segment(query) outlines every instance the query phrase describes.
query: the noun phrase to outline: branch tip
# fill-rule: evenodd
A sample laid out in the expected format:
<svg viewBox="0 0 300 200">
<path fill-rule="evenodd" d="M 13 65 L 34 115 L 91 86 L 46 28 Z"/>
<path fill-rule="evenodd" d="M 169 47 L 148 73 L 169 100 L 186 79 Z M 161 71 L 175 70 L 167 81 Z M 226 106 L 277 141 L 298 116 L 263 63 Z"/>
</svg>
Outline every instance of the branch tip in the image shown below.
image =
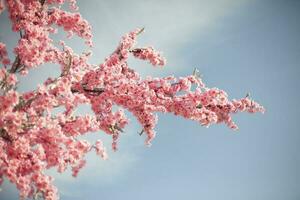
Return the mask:
<svg viewBox="0 0 300 200">
<path fill-rule="evenodd" d="M 146 27 L 141 28 L 137 33 L 137 35 L 138 35 L 144 32 L 145 28 Z"/>
</svg>

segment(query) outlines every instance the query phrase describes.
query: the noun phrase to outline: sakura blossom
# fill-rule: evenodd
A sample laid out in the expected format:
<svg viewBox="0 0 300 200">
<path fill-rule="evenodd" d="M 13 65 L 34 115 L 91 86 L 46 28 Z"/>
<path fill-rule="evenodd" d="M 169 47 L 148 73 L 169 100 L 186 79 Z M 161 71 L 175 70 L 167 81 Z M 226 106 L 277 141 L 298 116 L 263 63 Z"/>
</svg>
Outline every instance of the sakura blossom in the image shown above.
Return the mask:
<svg viewBox="0 0 300 200">
<path fill-rule="evenodd" d="M 102 141 L 97 139 L 93 144 L 78 137 L 93 132 L 109 134 L 112 139 L 112 150 L 117 150 L 119 141 L 129 120 L 125 114 L 125 110 L 131 112 L 142 126 L 141 135 L 145 136 L 145 144 L 149 146 L 156 135 L 155 127 L 158 121 L 157 112 L 171 113 L 197 122 L 203 126 L 209 126 L 213 124 L 223 123 L 233 130 L 238 128 L 232 119 L 232 114 L 240 112 L 257 113 L 266 111 L 263 107 L 248 96 L 238 99 L 230 100 L 226 92 L 217 88 L 208 88 L 197 74 L 178 78 L 171 76 L 163 78 L 148 77 L 144 79 L 128 65 L 128 57 L 144 60 L 154 66 L 166 66 L 166 60 L 160 52 L 151 47 L 137 47 L 137 38 L 144 32 L 143 28 L 136 29 L 123 36 L 115 51 L 104 60 L 101 64 L 93 65 L 89 63 L 90 52 L 79 54 L 75 52 L 62 41 L 58 43 L 52 40 L 50 36 L 56 32 L 59 26 L 71 36 L 74 35 L 83 39 L 89 49 L 92 45 L 92 29 L 90 25 L 80 14 L 75 0 L 6 0 L 0 2 L 0 12 L 8 12 L 12 27 L 12 31 L 21 33 L 13 52 L 14 58 L 10 59 L 4 43 L 0 43 L 0 149 L 0 185 L 5 178 L 16 185 L 21 199 L 41 197 L 46 200 L 59 200 L 59 194 L 57 189 L 53 184 L 53 178 L 44 173 L 47 169 L 54 168 L 61 173 L 70 168 L 74 176 L 78 176 L 81 168 L 85 166 L 86 162 L 85 155 L 93 150 L 101 158 L 105 160 L 108 156 Z M 37 86 L 35 90 L 21 93 L 17 89 L 18 81 L 17 74 L 25 76 L 33 69 L 47 63 L 59 64 L 61 71 L 61 75 L 55 79 L 49 78 L 43 83 Z M 75 108 L 84 104 L 90 106 L 94 115 L 74 115 Z M 69 4 L 71 11 L 62 10 L 63 3 Z M 54 108 L 63 108 L 63 112 L 59 114 L 54 114 Z M 119 110 L 113 112 L 113 106 L 118 106 Z"/>
</svg>

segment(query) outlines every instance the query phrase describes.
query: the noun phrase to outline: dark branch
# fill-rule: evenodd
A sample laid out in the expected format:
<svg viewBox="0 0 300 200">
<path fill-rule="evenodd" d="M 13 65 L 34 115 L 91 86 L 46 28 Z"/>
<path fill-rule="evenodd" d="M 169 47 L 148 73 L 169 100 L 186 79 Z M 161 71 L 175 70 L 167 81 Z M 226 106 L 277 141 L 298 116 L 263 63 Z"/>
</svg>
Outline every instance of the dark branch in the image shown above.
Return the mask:
<svg viewBox="0 0 300 200">
<path fill-rule="evenodd" d="M 4 128 L 1 128 L 0 131 L 0 137 L 1 137 L 6 141 L 11 143 L 12 141 L 13 143 L 13 139 L 7 132 Z"/>
<path fill-rule="evenodd" d="M 85 87 L 87 86 L 83 85 L 82 88 L 84 91 L 85 92 L 89 94 L 90 95 L 95 95 L 93 96 L 99 95 L 104 92 L 105 92 L 105 89 L 103 88 L 97 88 L 89 89 Z M 76 93 L 80 92 L 80 91 L 73 88 L 72 87 L 71 92 Z"/>
</svg>

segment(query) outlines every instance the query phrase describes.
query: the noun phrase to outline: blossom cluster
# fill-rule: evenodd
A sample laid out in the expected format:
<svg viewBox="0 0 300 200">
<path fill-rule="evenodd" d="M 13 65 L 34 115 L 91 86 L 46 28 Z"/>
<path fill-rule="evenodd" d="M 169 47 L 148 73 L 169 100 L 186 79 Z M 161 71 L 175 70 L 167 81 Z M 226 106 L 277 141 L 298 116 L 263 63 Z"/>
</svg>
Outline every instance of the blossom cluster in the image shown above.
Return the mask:
<svg viewBox="0 0 300 200">
<path fill-rule="evenodd" d="M 204 126 L 219 123 L 225 123 L 230 129 L 238 129 L 231 116 L 238 112 L 264 112 L 264 108 L 247 96 L 238 100 L 229 100 L 226 92 L 217 88 L 208 88 L 196 74 L 190 76 L 177 78 L 171 76 L 163 78 L 148 77 L 143 80 L 138 73 L 129 67 L 127 60 L 130 56 L 147 61 L 154 66 L 164 66 L 166 62 L 162 55 L 152 47 L 135 48 L 137 38 L 144 29 L 137 29 L 123 36 L 115 51 L 99 65 L 91 65 L 88 61 L 91 52 L 77 54 L 61 40 L 58 45 L 50 38 L 51 34 L 55 34 L 57 26 L 61 27 L 70 34 L 74 34 L 85 40 L 88 46 L 92 45 L 91 27 L 77 11 L 76 0 L 69 0 L 71 11 L 62 10 L 61 5 L 66 2 L 62 0 L 6 0 L 5 5 L 12 24 L 12 31 L 20 32 L 20 38 L 14 50 L 15 58 L 13 62 L 9 60 L 5 45 L 0 42 L 0 150 L 0 185 L 5 178 L 15 184 L 20 193 L 20 199 L 42 197 L 46 200 L 55 200 L 59 198 L 57 189 L 53 184 L 53 179 L 44 172 L 50 168 L 55 168 L 61 173 L 70 168 L 75 177 L 86 164 L 85 155 L 93 150 L 102 159 L 108 159 L 106 148 L 101 140 L 90 142 L 80 139 L 80 136 L 93 132 L 104 132 L 112 137 L 112 149 L 117 150 L 119 140 L 129 120 L 126 116 L 124 110 L 131 112 L 142 126 L 141 135 L 146 135 L 146 144 L 150 145 L 156 134 L 155 127 L 158 120 L 156 112 L 172 113 L 179 116 L 196 121 Z M 49 78 L 39 85 L 34 91 L 18 92 L 17 88 L 18 82 L 16 74 L 26 75 L 30 69 L 46 63 L 55 63 L 59 65 L 61 70 L 61 75 L 56 78 Z M 77 107 L 83 104 L 90 105 L 94 115 L 78 115 L 74 112 Z M 0 13 L 4 6 L 0 0 Z M 63 112 L 57 113 L 56 108 L 60 108 Z M 113 109 L 114 105 L 120 108 L 117 110 Z"/>
<path fill-rule="evenodd" d="M 19 59 L 19 63 L 23 66 L 18 69 L 22 74 L 26 74 L 30 68 L 34 68 L 47 62 L 55 63 L 59 62 L 59 56 L 61 53 L 57 47 L 55 47 L 54 42 L 49 35 L 57 33 L 57 26 L 62 28 L 69 33 L 70 37 L 74 33 L 85 40 L 88 45 L 92 46 L 92 40 L 91 27 L 87 21 L 77 12 L 74 13 L 62 10 L 56 6 L 64 3 L 64 1 L 49 1 L 41 0 L 21 1 L 7 0 L 6 3 L 12 25 L 12 30 L 16 32 L 20 32 L 21 37 L 17 45 L 14 50 Z M 76 1 L 70 1 L 70 5 L 73 10 L 77 10 Z"/>
<path fill-rule="evenodd" d="M 134 57 L 144 60 L 147 60 L 154 66 L 158 65 L 163 66 L 165 65 L 166 61 L 163 57 L 161 57 L 160 53 L 155 51 L 153 47 L 148 47 L 144 48 L 137 48 L 132 50 Z"/>
<path fill-rule="evenodd" d="M 10 58 L 9 60 L 6 48 L 6 45 L 0 42 L 0 61 L 2 64 L 2 65 L 6 66 L 10 64 Z"/>
<path fill-rule="evenodd" d="M 4 10 L 5 9 L 3 0 L 0 0 L 0 15 Z"/>
</svg>

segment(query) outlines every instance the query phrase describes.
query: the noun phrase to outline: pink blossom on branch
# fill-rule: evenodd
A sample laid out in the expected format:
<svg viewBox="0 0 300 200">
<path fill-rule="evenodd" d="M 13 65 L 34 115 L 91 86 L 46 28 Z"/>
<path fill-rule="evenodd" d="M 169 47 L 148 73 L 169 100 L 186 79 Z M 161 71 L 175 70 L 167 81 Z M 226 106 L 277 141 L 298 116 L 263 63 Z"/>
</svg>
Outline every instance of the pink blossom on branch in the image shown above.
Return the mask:
<svg viewBox="0 0 300 200">
<path fill-rule="evenodd" d="M 4 10 L 5 9 L 3 0 L 0 0 L 0 15 Z"/>
<path fill-rule="evenodd" d="M 148 60 L 153 66 L 159 65 L 161 66 L 165 65 L 166 61 L 163 57 L 161 57 L 160 53 L 156 52 L 153 48 L 154 47 L 148 47 L 144 48 L 136 48 L 130 51 L 133 53 L 134 57 L 144 60 Z"/>
<path fill-rule="evenodd" d="M 77 9 L 75 0 L 68 0 L 73 11 L 69 12 L 60 9 L 65 0 L 6 0 L 5 2 L 12 25 L 12 30 L 20 33 L 20 38 L 14 50 L 15 59 L 12 63 L 7 56 L 7 52 L 4 44 L 0 42 L 0 59 L 1 63 L 0 76 L 0 150 L 0 185 L 5 177 L 11 182 L 15 184 L 20 193 L 20 199 L 42 197 L 47 200 L 55 200 L 59 199 L 57 190 L 53 184 L 53 178 L 45 174 L 45 170 L 55 167 L 60 174 L 69 168 L 73 171 L 73 176 L 77 176 L 86 163 L 85 156 L 88 152 L 93 151 L 103 159 L 107 159 L 106 149 L 101 140 L 90 143 L 78 138 L 91 132 L 98 132 L 102 131 L 112 137 L 112 149 L 117 150 L 119 140 L 129 120 L 126 116 L 124 110 L 131 112 L 142 126 L 141 135 L 146 135 L 146 144 L 150 145 L 156 134 L 155 127 L 158 120 L 156 112 L 162 112 L 169 113 L 193 120 L 204 126 L 208 126 L 218 123 L 225 123 L 230 129 L 237 129 L 237 125 L 232 121 L 232 114 L 239 112 L 247 112 L 251 113 L 264 112 L 264 108 L 247 96 L 238 100 L 230 100 L 226 92 L 217 88 L 208 88 L 196 74 L 190 76 L 177 78 L 171 76 L 163 78 L 156 78 L 148 77 L 144 79 L 128 65 L 127 61 L 130 56 L 150 62 L 154 66 L 162 66 L 166 64 L 165 58 L 152 47 L 135 47 L 137 37 L 144 29 L 137 29 L 123 36 L 115 51 L 100 64 L 96 66 L 89 63 L 88 59 L 91 53 L 87 52 L 78 55 L 61 40 L 58 47 L 50 37 L 56 30 L 56 26 L 62 27 L 65 31 L 78 36 L 85 40 L 88 45 L 92 44 L 91 26 L 82 17 L 79 13 L 74 13 Z M 16 90 L 17 82 L 16 73 L 25 75 L 33 68 L 46 63 L 55 63 L 59 65 L 61 70 L 61 75 L 55 79 L 49 78 L 38 86 L 36 90 L 21 93 Z M 74 115 L 75 108 L 83 104 L 90 105 L 94 113 L 93 115 Z M 56 114 L 55 108 L 61 108 L 63 112 Z M 120 110 L 114 111 L 112 106 L 118 106 Z"/>
<path fill-rule="evenodd" d="M 7 53 L 6 46 L 6 45 L 0 42 L 0 62 L 5 66 L 9 65 L 10 64 L 10 60 Z"/>
</svg>

